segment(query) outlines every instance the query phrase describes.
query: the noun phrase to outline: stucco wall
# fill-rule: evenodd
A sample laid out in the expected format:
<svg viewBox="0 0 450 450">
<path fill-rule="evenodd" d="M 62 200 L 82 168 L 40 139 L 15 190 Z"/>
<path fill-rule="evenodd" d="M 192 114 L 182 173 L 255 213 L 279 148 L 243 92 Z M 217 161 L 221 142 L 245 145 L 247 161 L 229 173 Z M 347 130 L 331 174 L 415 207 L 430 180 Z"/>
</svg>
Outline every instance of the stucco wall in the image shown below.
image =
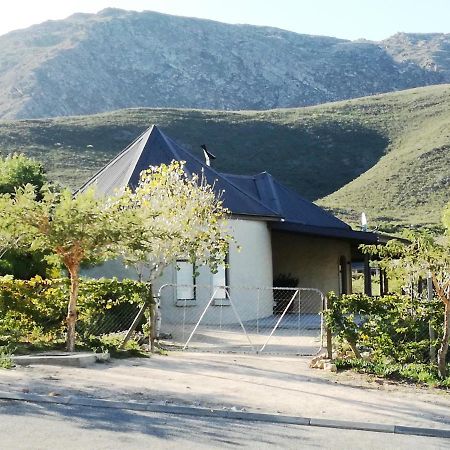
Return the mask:
<svg viewBox="0 0 450 450">
<path fill-rule="evenodd" d="M 228 284 L 230 288 L 229 293 L 242 321 L 251 320 L 271 315 L 273 308 L 273 296 L 271 290 L 260 292 L 255 288 L 260 287 L 271 287 L 273 280 L 270 233 L 266 223 L 261 221 L 231 219 L 230 224 L 236 243 L 231 244 L 229 255 Z M 183 311 L 183 307 L 177 306 L 176 289 L 171 287 L 164 288 L 161 297 L 161 309 L 163 322 L 180 322 L 184 319 L 188 322 L 196 322 L 213 294 L 212 275 L 208 268 L 204 267 L 199 269 L 199 274 L 195 280 L 198 287 L 196 291 L 196 299 L 192 306 Z M 238 323 L 235 313 L 227 301 L 221 302 L 214 300 L 210 307 L 202 320 L 201 324 Z M 169 268 L 170 274 L 166 276 L 164 281 L 176 284 L 177 280 L 177 272 L 175 268 Z"/>
<path fill-rule="evenodd" d="M 310 236 L 295 235 L 290 233 L 272 232 L 272 248 L 274 276 L 291 274 L 299 279 L 299 286 L 319 289 L 325 294 L 331 291 L 340 292 L 339 257 L 344 256 L 349 263 L 351 256 L 350 243 L 342 240 L 328 239 Z M 347 285 L 351 287 L 351 272 L 347 263 Z M 310 305 L 307 309 L 316 309 Z"/>
<path fill-rule="evenodd" d="M 230 287 L 230 295 L 241 319 L 245 321 L 268 316 L 272 314 L 273 306 L 273 297 L 271 289 L 260 292 L 256 288 L 260 287 L 271 288 L 273 281 L 271 239 L 266 222 L 253 220 L 243 220 L 233 219 L 229 221 L 236 243 L 231 244 L 229 255 L 228 283 Z M 161 290 L 161 308 L 163 327 L 165 323 L 180 323 L 184 320 L 188 322 L 195 323 L 213 294 L 212 275 L 207 267 L 201 267 L 194 282 L 199 286 L 196 291 L 196 300 L 187 304 L 193 305 L 187 308 L 181 307 L 182 302 L 177 301 L 175 287 L 168 286 Z M 134 269 L 127 268 L 119 261 L 110 261 L 100 266 L 84 271 L 83 275 L 96 278 L 103 277 L 131 278 L 136 280 L 137 274 Z M 202 324 L 234 323 L 238 322 L 231 306 L 225 301 L 221 307 L 218 301 L 212 304 L 202 320 Z M 175 267 L 167 267 L 161 277 L 157 278 L 154 284 L 156 293 L 160 286 L 167 284 L 175 285 L 177 281 L 177 271 Z"/>
</svg>

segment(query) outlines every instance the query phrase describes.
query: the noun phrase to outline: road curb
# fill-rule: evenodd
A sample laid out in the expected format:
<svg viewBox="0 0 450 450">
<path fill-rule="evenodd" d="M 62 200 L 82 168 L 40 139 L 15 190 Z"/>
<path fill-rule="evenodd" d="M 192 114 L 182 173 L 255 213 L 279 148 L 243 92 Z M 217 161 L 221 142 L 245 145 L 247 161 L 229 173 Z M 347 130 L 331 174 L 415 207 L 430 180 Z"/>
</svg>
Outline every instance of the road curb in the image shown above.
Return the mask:
<svg viewBox="0 0 450 450">
<path fill-rule="evenodd" d="M 419 427 L 338 420 L 274 414 L 227 410 L 176 405 L 169 405 L 154 403 L 146 403 L 131 401 L 119 401 L 73 396 L 68 397 L 50 396 L 28 393 L 0 392 L 0 400 L 21 401 L 35 403 L 48 403 L 75 406 L 84 406 L 88 407 L 117 409 L 163 413 L 168 414 L 187 415 L 201 417 L 212 417 L 228 419 L 309 426 L 353 430 L 408 435 L 412 435 L 443 438 L 450 439 L 450 429 L 444 429 Z"/>
</svg>

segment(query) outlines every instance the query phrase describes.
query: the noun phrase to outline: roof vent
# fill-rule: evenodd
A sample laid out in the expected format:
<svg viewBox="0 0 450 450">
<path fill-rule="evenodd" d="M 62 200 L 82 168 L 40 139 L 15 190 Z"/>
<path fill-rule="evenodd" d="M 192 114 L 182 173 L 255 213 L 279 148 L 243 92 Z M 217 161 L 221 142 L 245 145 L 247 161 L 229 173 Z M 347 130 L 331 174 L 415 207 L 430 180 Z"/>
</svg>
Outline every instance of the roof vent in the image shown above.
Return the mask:
<svg viewBox="0 0 450 450">
<path fill-rule="evenodd" d="M 216 158 L 216 156 L 209 152 L 205 144 L 203 144 L 200 146 L 202 149 L 204 154 L 205 160 L 206 165 L 209 167 L 211 166 L 211 160 L 217 159 Z"/>
</svg>

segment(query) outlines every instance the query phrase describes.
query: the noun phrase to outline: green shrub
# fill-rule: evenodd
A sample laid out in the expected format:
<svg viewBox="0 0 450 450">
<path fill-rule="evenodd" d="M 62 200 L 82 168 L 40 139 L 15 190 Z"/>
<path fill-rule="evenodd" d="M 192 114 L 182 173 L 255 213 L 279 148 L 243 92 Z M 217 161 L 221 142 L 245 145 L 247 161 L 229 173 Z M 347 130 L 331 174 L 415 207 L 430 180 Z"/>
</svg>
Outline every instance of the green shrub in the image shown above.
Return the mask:
<svg viewBox="0 0 450 450">
<path fill-rule="evenodd" d="M 90 336 L 84 339 L 84 343 L 88 348 L 97 353 L 107 353 L 116 358 L 120 358 L 132 356 L 137 357 L 149 357 L 148 353 L 143 351 L 137 341 L 131 338 L 122 349 L 122 344 L 124 336 L 120 333 L 112 333 L 107 335 L 95 336 Z"/>
<path fill-rule="evenodd" d="M 65 320 L 69 295 L 69 281 L 65 279 L 44 279 L 40 277 L 36 277 L 30 280 L 17 280 L 10 276 L 0 277 L 0 342 L 4 344 L 26 342 L 33 344 L 55 342 L 64 338 L 65 328 Z M 140 304 L 149 301 L 148 285 L 131 280 L 103 279 L 98 280 L 82 279 L 80 284 L 79 303 L 79 321 L 77 330 L 82 340 L 94 335 L 109 333 L 126 329 L 136 314 Z"/>
<path fill-rule="evenodd" d="M 361 373 L 375 374 L 380 377 L 401 381 L 406 381 L 423 384 L 436 387 L 450 388 L 450 376 L 442 380 L 438 375 L 437 366 L 432 364 L 419 363 L 404 364 L 386 361 L 368 361 L 358 358 L 337 358 L 335 362 L 338 370 L 354 369 Z"/>
<path fill-rule="evenodd" d="M 430 345 L 436 346 L 440 330 L 442 329 L 443 305 L 439 300 L 427 301 L 400 295 L 389 295 L 381 297 L 371 297 L 361 294 L 343 295 L 339 297 L 331 293 L 329 296 L 331 307 L 325 314 L 327 324 L 338 338 L 340 342 L 346 342 L 353 348 L 369 352 L 372 360 L 378 361 L 387 358 L 392 361 L 400 363 L 424 363 L 429 362 L 429 351 Z M 429 338 L 429 328 L 430 322 L 437 335 L 432 343 Z"/>
<path fill-rule="evenodd" d="M 398 380 L 406 380 L 441 387 L 450 387 L 450 378 L 439 379 L 436 361 L 430 361 L 430 346 L 437 347 L 442 328 L 443 304 L 440 300 L 426 301 L 401 295 L 389 295 L 381 297 L 371 297 L 361 294 L 343 295 L 339 297 L 331 293 L 329 297 L 329 308 L 325 313 L 326 322 L 334 334 L 334 340 L 338 356 L 336 363 L 338 369 L 354 369 L 364 373 L 370 373 L 383 377 Z M 431 342 L 429 335 L 430 323 L 436 334 L 436 338 Z M 359 357 L 360 351 L 363 357 Z"/>
<path fill-rule="evenodd" d="M 0 346 L 0 368 L 6 369 L 10 369 L 14 367 L 14 363 L 12 359 L 12 355 L 14 350 L 9 346 Z"/>
</svg>

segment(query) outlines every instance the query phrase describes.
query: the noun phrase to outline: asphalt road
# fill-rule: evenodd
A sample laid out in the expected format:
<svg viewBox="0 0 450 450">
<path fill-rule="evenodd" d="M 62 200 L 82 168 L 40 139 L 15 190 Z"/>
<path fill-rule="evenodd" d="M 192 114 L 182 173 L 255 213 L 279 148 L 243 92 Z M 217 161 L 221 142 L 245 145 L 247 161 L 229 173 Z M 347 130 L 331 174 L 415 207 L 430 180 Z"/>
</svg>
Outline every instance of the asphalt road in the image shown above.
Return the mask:
<svg viewBox="0 0 450 450">
<path fill-rule="evenodd" d="M 91 450 L 102 449 L 186 449 L 237 448 L 268 449 L 278 448 L 295 449 L 408 449 L 414 448 L 433 449 L 450 449 L 450 440 L 444 439 L 314 427 L 273 424 L 221 419 L 216 419 L 143 412 L 51 404 L 40 404 L 10 401 L 0 401 L 0 450 L 43 449 L 87 449 Z"/>
</svg>

